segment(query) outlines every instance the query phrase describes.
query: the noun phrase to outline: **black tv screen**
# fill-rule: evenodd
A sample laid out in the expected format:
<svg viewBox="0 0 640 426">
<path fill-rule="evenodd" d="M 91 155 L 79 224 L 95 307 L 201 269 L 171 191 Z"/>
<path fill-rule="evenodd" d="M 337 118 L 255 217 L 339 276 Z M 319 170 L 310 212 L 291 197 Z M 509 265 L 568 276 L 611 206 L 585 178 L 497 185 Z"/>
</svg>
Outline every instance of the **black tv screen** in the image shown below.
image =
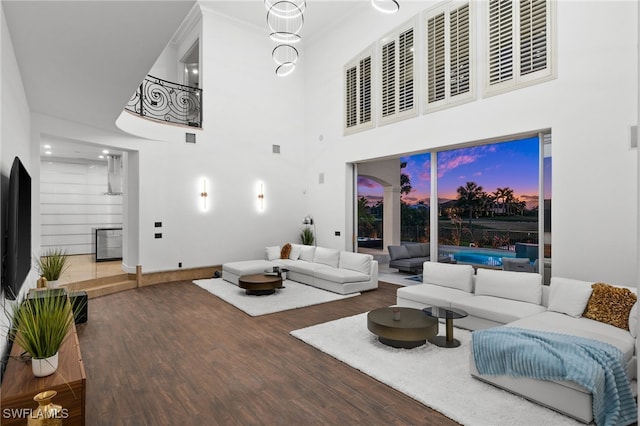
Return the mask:
<svg viewBox="0 0 640 426">
<path fill-rule="evenodd" d="M 31 177 L 17 156 L 12 164 L 9 180 L 6 221 L 6 246 L 4 262 L 3 290 L 6 298 L 12 300 L 16 299 L 25 280 L 31 268 Z"/>
</svg>

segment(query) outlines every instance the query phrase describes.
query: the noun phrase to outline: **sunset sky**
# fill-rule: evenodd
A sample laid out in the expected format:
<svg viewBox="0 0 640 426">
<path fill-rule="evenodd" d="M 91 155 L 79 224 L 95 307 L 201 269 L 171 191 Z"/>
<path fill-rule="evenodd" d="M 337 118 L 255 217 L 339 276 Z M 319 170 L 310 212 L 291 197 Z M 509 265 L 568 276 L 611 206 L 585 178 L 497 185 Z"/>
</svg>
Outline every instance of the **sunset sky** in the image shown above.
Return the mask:
<svg viewBox="0 0 640 426">
<path fill-rule="evenodd" d="M 465 185 L 467 181 L 472 181 L 483 187 L 484 192 L 493 192 L 499 187 L 511 187 L 516 197 L 527 202 L 528 209 L 538 204 L 538 137 L 514 141 L 454 150 L 438 153 L 439 196 L 441 200 L 457 199 L 457 187 Z M 402 157 L 401 161 L 407 161 L 407 167 L 403 170 L 410 178 L 413 191 L 402 198 L 410 205 L 422 200 L 429 205 L 430 183 L 430 153 Z M 367 197 L 371 205 L 382 198 L 382 187 L 369 179 L 358 177 L 358 195 Z M 550 161 L 545 163 L 545 168 L 550 168 Z"/>
</svg>

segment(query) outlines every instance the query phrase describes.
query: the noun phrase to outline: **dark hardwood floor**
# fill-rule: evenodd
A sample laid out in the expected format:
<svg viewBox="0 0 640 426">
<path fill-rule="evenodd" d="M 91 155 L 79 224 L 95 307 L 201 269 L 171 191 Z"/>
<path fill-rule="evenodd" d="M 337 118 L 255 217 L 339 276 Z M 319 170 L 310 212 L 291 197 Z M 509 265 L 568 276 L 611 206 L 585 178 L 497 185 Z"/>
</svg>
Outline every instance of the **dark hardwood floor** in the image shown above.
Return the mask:
<svg viewBox="0 0 640 426">
<path fill-rule="evenodd" d="M 239 425 L 254 424 L 277 425 L 325 424 L 412 425 L 457 425 L 453 421 L 397 391 L 296 339 L 289 335 L 289 331 L 394 304 L 397 286 L 380 282 L 380 288 L 357 297 L 259 317 L 251 317 L 188 281 L 179 281 L 131 290 L 89 300 L 89 321 L 77 327 L 87 376 L 86 425 Z M 425 387 L 430 385 L 425 376 Z"/>
</svg>

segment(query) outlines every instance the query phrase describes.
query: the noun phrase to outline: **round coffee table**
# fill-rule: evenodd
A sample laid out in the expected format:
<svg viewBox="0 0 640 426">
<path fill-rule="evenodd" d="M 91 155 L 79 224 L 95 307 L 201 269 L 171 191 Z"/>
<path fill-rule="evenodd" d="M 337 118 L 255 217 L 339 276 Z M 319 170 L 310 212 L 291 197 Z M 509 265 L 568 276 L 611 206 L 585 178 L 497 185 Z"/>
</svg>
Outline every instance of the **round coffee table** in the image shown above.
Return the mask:
<svg viewBox="0 0 640 426">
<path fill-rule="evenodd" d="M 428 316 L 418 309 L 403 307 L 386 307 L 370 311 L 367 316 L 367 326 L 370 331 L 378 336 L 381 343 L 394 347 L 401 348 L 414 348 L 425 344 L 427 339 L 438 334 L 438 320 Z M 394 311 L 399 311 L 399 319 L 394 319 Z"/>
<path fill-rule="evenodd" d="M 246 290 L 246 295 L 266 295 L 273 294 L 276 289 L 283 288 L 282 283 L 282 277 L 275 275 L 255 274 L 251 275 L 241 276 L 238 281 L 238 286 Z"/>
<path fill-rule="evenodd" d="M 437 306 L 433 307 L 428 307 L 423 309 L 422 312 L 427 316 L 437 318 L 445 319 L 446 329 L 446 336 L 436 336 L 429 338 L 429 342 L 437 346 L 451 348 L 460 346 L 460 341 L 453 337 L 453 320 L 463 318 L 468 316 L 468 312 L 458 309 Z"/>
</svg>

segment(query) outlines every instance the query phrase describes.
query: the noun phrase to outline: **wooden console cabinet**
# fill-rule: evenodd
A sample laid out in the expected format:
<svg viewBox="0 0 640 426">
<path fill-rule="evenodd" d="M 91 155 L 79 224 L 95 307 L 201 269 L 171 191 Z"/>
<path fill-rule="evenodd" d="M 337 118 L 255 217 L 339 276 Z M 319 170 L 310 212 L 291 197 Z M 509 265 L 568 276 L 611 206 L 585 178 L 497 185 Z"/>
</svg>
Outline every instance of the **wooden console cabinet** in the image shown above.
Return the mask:
<svg viewBox="0 0 640 426">
<path fill-rule="evenodd" d="M 15 343 L 10 353 L 12 358 L 8 361 L 0 390 L 1 394 L 0 425 L 26 425 L 29 410 L 35 410 L 38 404 L 32 399 L 36 394 L 48 390 L 54 390 L 58 393 L 53 399 L 53 403 L 63 407 L 63 426 L 85 426 L 86 377 L 76 330 L 74 323 L 59 352 L 59 366 L 57 372 L 47 377 L 38 378 L 33 375 L 30 363 L 16 359 L 24 350 Z"/>
</svg>

